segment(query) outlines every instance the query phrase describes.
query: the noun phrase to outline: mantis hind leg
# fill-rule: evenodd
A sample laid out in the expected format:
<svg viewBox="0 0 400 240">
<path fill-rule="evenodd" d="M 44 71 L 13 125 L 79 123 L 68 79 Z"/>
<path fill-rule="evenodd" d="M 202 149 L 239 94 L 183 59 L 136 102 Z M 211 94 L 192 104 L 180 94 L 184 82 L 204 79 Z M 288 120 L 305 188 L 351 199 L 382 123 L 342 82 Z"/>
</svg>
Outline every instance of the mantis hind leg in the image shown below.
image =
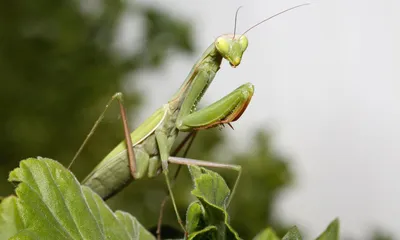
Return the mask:
<svg viewBox="0 0 400 240">
<path fill-rule="evenodd" d="M 128 126 L 125 107 L 123 105 L 123 94 L 119 92 L 118 92 L 113 95 L 96 121 L 91 130 L 78 150 L 71 161 L 68 167 L 69 170 L 70 168 L 82 151 L 84 147 L 87 143 L 97 128 L 99 124 L 103 119 L 105 115 L 106 112 L 111 104 L 116 99 L 118 103 L 120 108 L 121 117 L 123 125 L 124 130 L 124 134 L 126 142 L 129 162 L 130 172 L 133 177 L 136 170 L 136 163 L 135 156 L 132 149 L 132 143 L 130 135 L 129 127 Z"/>
</svg>

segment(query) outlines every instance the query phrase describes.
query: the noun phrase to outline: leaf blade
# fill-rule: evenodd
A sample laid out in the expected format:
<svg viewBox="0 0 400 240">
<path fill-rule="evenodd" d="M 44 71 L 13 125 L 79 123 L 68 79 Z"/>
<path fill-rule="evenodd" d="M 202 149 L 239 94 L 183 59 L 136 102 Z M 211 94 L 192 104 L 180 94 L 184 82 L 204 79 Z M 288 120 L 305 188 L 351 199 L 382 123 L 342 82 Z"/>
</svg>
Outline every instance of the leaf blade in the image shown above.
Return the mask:
<svg viewBox="0 0 400 240">
<path fill-rule="evenodd" d="M 130 239 L 134 236 L 142 234 L 147 239 L 153 239 L 155 238 L 127 213 L 113 213 L 100 197 L 89 188 L 81 185 L 71 173 L 56 161 L 49 159 L 30 159 L 21 161 L 20 167 L 14 170 L 10 173 L 9 180 L 19 182 L 16 192 L 18 197 L 17 204 L 26 228 L 22 231 L 15 235 L 15 239 L 28 239 L 32 238 L 47 239 Z M 121 221 L 121 216 L 131 219 L 128 221 Z"/>
<path fill-rule="evenodd" d="M 315 239 L 317 240 L 338 240 L 339 238 L 340 223 L 338 218 L 336 218 L 330 223 L 326 229 L 320 236 Z"/>
<path fill-rule="evenodd" d="M 282 239 L 283 240 L 302 240 L 302 237 L 299 230 L 295 225 L 294 227 L 290 228 L 288 232 L 286 233 Z"/>
<path fill-rule="evenodd" d="M 268 227 L 261 232 L 256 235 L 257 236 L 252 239 L 254 240 L 279 240 L 279 238 L 276 234 L 274 230 L 272 228 Z"/>
<path fill-rule="evenodd" d="M 19 231 L 24 228 L 24 225 L 21 218 L 16 201 L 18 199 L 14 196 L 10 196 L 3 199 L 0 204 L 0 239 L 8 239 Z"/>
</svg>

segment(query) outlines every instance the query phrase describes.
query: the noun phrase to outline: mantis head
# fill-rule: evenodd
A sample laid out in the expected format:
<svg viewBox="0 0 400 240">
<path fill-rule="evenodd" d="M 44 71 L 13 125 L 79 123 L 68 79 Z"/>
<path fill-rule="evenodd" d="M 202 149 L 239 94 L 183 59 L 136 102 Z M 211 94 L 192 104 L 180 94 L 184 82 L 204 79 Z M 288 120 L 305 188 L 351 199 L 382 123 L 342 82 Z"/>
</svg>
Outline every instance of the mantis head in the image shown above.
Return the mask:
<svg viewBox="0 0 400 240">
<path fill-rule="evenodd" d="M 219 37 L 218 37 L 214 43 L 217 50 L 221 55 L 224 58 L 228 61 L 232 67 L 237 67 L 240 63 L 244 52 L 247 48 L 248 44 L 248 40 L 246 36 L 242 35 L 237 36 L 231 35 L 223 35 Z"/>
<path fill-rule="evenodd" d="M 306 4 L 301 4 L 287 9 L 277 13 L 257 23 L 248 29 L 241 35 L 236 35 L 236 26 L 238 13 L 241 7 L 236 10 L 235 19 L 234 34 L 230 35 L 223 35 L 217 38 L 214 43 L 217 50 L 221 55 L 224 58 L 228 61 L 232 67 L 237 67 L 240 63 L 244 52 L 247 48 L 248 44 L 248 40 L 245 34 L 256 27 L 273 18 L 291 10 L 310 4 L 308 3 L 304 3 Z"/>
</svg>

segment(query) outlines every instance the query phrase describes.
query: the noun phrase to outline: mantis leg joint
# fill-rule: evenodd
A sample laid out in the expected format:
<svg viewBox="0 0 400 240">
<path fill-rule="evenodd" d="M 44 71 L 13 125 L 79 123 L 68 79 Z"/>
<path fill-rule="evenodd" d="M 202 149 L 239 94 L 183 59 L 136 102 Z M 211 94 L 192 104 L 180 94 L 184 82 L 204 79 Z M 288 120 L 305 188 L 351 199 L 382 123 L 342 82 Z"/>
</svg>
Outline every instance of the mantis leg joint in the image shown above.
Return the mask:
<svg viewBox="0 0 400 240">
<path fill-rule="evenodd" d="M 114 94 L 112 98 L 114 98 L 115 100 L 115 98 L 119 100 L 120 101 L 124 100 L 123 99 L 123 93 L 122 92 L 118 92 Z"/>
</svg>

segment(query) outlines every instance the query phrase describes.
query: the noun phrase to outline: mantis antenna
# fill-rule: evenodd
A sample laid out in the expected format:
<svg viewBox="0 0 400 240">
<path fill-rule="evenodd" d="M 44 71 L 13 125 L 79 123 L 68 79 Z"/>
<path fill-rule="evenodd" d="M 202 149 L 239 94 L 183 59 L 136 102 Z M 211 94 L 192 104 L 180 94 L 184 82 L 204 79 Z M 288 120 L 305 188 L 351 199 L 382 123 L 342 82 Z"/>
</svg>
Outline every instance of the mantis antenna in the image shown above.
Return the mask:
<svg viewBox="0 0 400 240">
<path fill-rule="evenodd" d="M 284 13 L 289 11 L 303 6 L 310 5 L 310 3 L 306 3 L 302 4 L 289 8 L 278 13 L 273 15 L 272 16 L 265 19 L 257 23 L 245 31 L 242 35 L 244 35 L 250 31 L 251 30 L 263 23 L 267 21 Z M 236 20 L 235 22 L 235 27 L 236 25 Z"/>
<path fill-rule="evenodd" d="M 232 40 L 233 39 L 234 39 L 236 34 L 237 20 L 239 10 L 243 7 L 241 5 L 236 11 L 235 15 L 234 28 L 234 32 Z"/>
</svg>

